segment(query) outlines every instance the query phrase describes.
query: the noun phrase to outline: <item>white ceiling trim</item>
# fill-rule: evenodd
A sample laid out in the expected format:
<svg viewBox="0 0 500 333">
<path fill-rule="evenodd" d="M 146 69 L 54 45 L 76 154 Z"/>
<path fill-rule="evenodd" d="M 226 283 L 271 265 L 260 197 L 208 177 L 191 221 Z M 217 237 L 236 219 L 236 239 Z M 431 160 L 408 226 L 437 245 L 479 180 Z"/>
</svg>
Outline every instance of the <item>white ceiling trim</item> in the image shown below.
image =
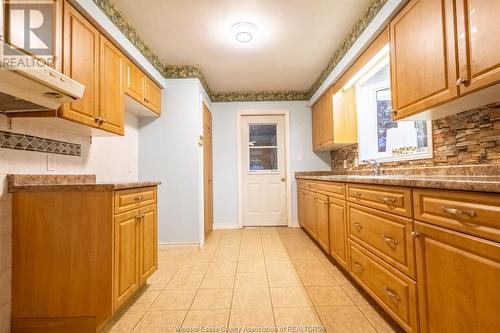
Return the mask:
<svg viewBox="0 0 500 333">
<path fill-rule="evenodd" d="M 101 32 L 114 41 L 120 49 L 144 71 L 159 85 L 164 89 L 166 86 L 166 80 L 160 72 L 155 68 L 116 26 L 102 11 L 93 1 L 85 0 L 70 0 L 70 2 L 80 10 L 84 16 L 91 20 L 100 27 Z"/>
<path fill-rule="evenodd" d="M 390 21 L 409 0 L 388 0 L 386 3 L 356 40 L 352 46 L 347 52 L 313 95 L 309 101 L 309 105 L 313 105 L 316 100 L 335 82 L 340 78 L 343 73 L 349 69 L 349 68 L 362 53 L 385 28 Z"/>
</svg>

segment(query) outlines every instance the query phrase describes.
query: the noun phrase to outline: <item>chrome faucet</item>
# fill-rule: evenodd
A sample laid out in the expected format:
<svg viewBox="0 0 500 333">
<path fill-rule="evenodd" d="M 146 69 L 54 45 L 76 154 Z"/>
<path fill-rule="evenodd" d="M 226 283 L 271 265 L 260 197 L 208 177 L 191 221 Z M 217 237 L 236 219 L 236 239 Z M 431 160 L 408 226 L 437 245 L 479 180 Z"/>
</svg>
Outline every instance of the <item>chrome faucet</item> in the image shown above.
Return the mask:
<svg viewBox="0 0 500 333">
<path fill-rule="evenodd" d="M 380 165 L 377 160 L 373 159 L 369 159 L 371 160 L 363 160 L 363 163 L 365 163 L 369 164 L 372 168 L 374 172 L 374 175 L 378 176 L 381 175 Z"/>
</svg>

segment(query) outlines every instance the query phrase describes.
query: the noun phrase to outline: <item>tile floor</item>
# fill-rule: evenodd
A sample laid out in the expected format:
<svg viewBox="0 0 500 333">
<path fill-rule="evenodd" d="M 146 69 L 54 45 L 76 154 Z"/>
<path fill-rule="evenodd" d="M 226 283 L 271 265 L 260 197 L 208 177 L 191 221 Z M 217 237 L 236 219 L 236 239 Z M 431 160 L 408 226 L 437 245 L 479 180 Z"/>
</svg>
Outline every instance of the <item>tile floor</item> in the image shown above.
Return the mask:
<svg viewBox="0 0 500 333">
<path fill-rule="evenodd" d="M 159 269 L 150 279 L 146 288 L 109 328 L 108 332 L 148 332 L 225 333 L 254 332 L 260 333 L 273 332 L 307 333 L 324 332 L 330 333 L 343 332 L 397 332 L 401 331 L 363 292 L 359 291 L 307 236 L 301 229 L 281 228 L 246 228 L 241 230 L 214 231 L 207 241 L 204 248 L 163 246 L 159 250 Z"/>
</svg>

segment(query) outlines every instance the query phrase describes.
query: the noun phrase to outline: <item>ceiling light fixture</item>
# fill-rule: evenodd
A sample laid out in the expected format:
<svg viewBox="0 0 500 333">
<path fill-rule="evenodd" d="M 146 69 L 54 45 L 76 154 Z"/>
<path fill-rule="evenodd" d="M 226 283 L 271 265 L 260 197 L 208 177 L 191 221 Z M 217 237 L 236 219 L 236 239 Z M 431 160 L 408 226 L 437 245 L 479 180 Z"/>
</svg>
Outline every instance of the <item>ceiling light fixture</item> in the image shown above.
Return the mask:
<svg viewBox="0 0 500 333">
<path fill-rule="evenodd" d="M 231 26 L 230 33 L 230 39 L 234 42 L 240 44 L 244 44 L 249 43 L 255 40 L 257 29 L 255 25 L 251 23 L 247 22 L 240 22 Z"/>
</svg>

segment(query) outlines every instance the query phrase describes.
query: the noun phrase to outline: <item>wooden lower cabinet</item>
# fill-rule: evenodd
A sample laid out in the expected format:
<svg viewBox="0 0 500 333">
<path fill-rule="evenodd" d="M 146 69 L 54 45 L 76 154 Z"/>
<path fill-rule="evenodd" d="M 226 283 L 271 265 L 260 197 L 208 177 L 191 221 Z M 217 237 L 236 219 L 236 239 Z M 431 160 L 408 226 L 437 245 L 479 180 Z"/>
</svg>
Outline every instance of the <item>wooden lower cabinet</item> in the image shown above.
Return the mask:
<svg viewBox="0 0 500 333">
<path fill-rule="evenodd" d="M 112 318 L 144 284 L 146 280 L 157 268 L 157 221 L 156 186 L 113 191 L 19 192 L 13 193 L 12 290 L 12 332 L 73 332 L 77 333 L 100 332 Z M 123 210 L 118 213 L 116 207 Z"/>
<path fill-rule="evenodd" d="M 298 203 L 300 224 L 318 244 L 341 266 L 345 268 L 356 282 L 407 332 L 440 333 L 498 332 L 500 327 L 500 251 L 499 234 L 500 198 L 498 194 L 398 187 L 394 186 L 332 183 L 298 179 Z M 323 232 L 326 224 L 329 230 L 328 239 Z"/>
<path fill-rule="evenodd" d="M 347 247 L 347 236 L 346 213 L 346 205 L 345 201 L 339 199 L 331 198 L 329 205 L 329 220 L 330 242 L 330 253 L 334 259 L 346 269 L 348 268 Z"/>
<path fill-rule="evenodd" d="M 328 197 L 321 195 L 317 194 L 314 199 L 315 200 L 314 204 L 315 208 L 314 211 L 315 215 L 317 240 L 321 247 L 328 253 L 330 249 L 329 211 L 329 204 Z"/>
<path fill-rule="evenodd" d="M 139 208 L 131 211 L 115 216 L 114 237 L 114 297 L 113 307 L 115 311 L 122 306 L 129 298 L 134 293 L 139 289 L 139 228 L 138 224 L 139 218 Z"/>
<path fill-rule="evenodd" d="M 416 255 L 417 267 L 421 332 L 445 332 L 464 333 L 475 332 L 488 333 L 498 332 L 500 328 L 500 317 L 498 312 L 500 308 L 500 244 L 472 236 L 419 222 L 415 222 L 415 230 L 418 234 L 416 245 Z"/>
<path fill-rule="evenodd" d="M 418 325 L 417 308 L 415 305 L 417 300 L 416 291 L 416 283 L 411 279 L 392 267 L 364 248 L 351 240 L 349 240 L 350 261 L 349 266 L 349 271 L 355 280 L 404 328 L 408 332 L 418 332 Z"/>
</svg>

